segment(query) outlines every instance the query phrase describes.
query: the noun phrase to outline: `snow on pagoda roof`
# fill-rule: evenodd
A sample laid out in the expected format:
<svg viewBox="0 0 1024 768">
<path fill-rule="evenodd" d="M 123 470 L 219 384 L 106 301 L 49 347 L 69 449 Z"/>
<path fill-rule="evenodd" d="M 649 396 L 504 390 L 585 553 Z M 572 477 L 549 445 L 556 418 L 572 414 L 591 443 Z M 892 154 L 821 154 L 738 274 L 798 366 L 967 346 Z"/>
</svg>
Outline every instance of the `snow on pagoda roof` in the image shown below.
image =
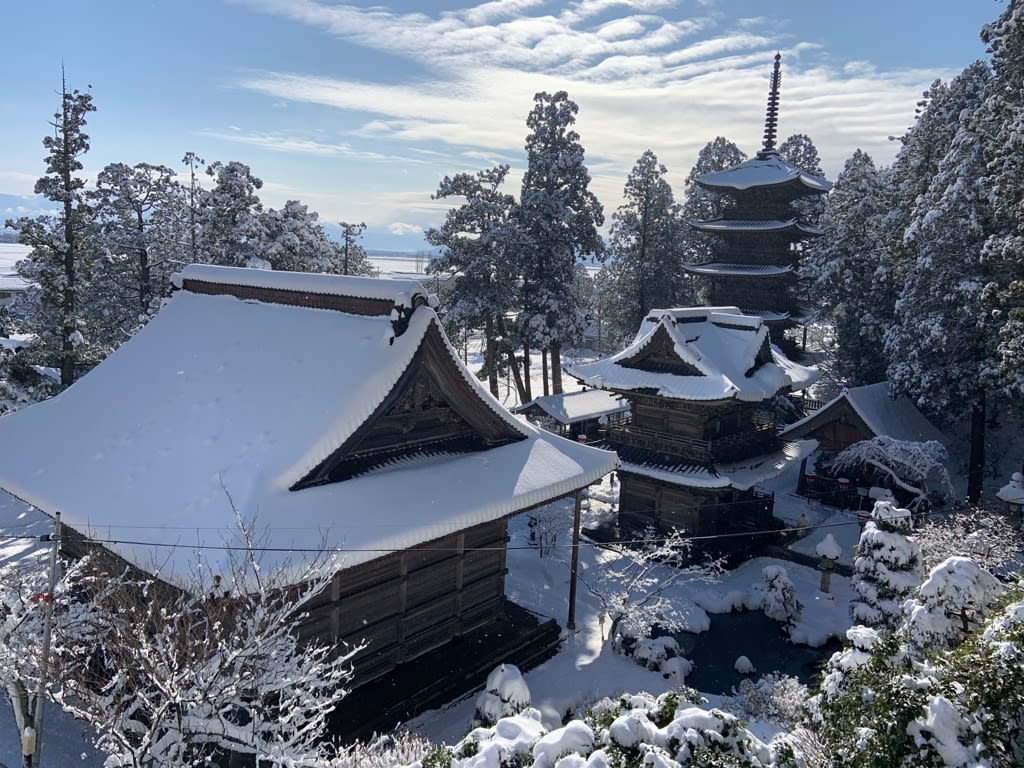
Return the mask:
<svg viewBox="0 0 1024 768">
<path fill-rule="evenodd" d="M 571 424 L 586 420 L 625 412 L 629 410 L 629 404 L 620 397 L 610 392 L 599 389 L 588 389 L 569 393 L 542 396 L 516 407 L 514 411 L 518 413 L 524 412 L 532 406 L 538 407 L 561 424 Z"/>
<path fill-rule="evenodd" d="M 174 582 L 194 567 L 197 547 L 240 543 L 234 509 L 277 549 L 338 549 L 342 569 L 561 497 L 602 477 L 617 466 L 616 455 L 549 434 L 508 413 L 460 363 L 432 309 L 422 304 L 411 313 L 406 330 L 397 336 L 389 315 L 370 316 L 185 291 L 178 291 L 146 327 L 88 374 L 58 396 L 0 418 L 0 488 L 51 515 L 60 510 L 64 522 L 142 568 Z M 416 457 L 339 482 L 289 491 L 363 425 L 397 383 L 431 328 L 441 335 L 448 358 L 479 399 L 524 439 L 481 452 Z M 353 279 L 234 270 L 220 275 L 233 284 L 283 285 L 313 292 L 345 290 Z M 396 291 L 394 280 L 372 285 L 360 279 L 362 295 L 378 296 Z M 303 559 L 286 552 L 266 552 L 263 568 Z M 223 564 L 223 551 L 209 550 L 203 560 Z M 209 270 L 189 268 L 184 277 L 211 276 Z"/>
<path fill-rule="evenodd" d="M 902 396 L 894 399 L 889 394 L 888 381 L 844 390 L 813 413 L 790 425 L 782 432 L 783 436 L 793 433 L 811 422 L 829 418 L 827 414 L 841 403 L 846 402 L 876 436 L 884 435 L 897 440 L 916 442 L 936 441 L 945 445 L 949 442 L 948 438 L 931 424 L 908 397 Z"/>
<path fill-rule="evenodd" d="M 620 471 L 630 472 L 674 484 L 694 488 L 714 489 L 731 487 L 740 490 L 747 490 L 760 483 L 778 476 L 789 467 L 811 455 L 818 446 L 817 440 L 800 440 L 782 443 L 782 449 L 740 462 L 716 465 L 713 469 L 697 464 L 679 468 L 660 467 L 649 464 L 637 464 L 623 460 Z"/>
<path fill-rule="evenodd" d="M 790 230 L 810 235 L 823 235 L 823 230 L 818 226 L 799 221 L 796 217 L 784 220 L 777 219 L 769 220 L 720 219 L 702 220 L 693 220 L 689 222 L 692 227 L 704 231 L 716 233 L 735 231 L 746 231 L 765 232 Z"/>
<path fill-rule="evenodd" d="M 759 152 L 757 156 L 725 170 L 705 174 L 696 180 L 703 188 L 723 190 L 747 190 L 752 188 L 791 185 L 804 189 L 808 193 L 826 193 L 832 188 L 832 184 L 822 177 L 811 175 L 785 160 L 776 151 Z"/>
<path fill-rule="evenodd" d="M 790 266 L 755 264 L 738 264 L 714 263 L 699 264 L 683 264 L 683 268 L 687 271 L 696 274 L 732 276 L 777 276 L 793 272 L 794 268 Z"/>
<path fill-rule="evenodd" d="M 621 352 L 593 363 L 571 366 L 566 371 L 589 386 L 621 391 L 648 390 L 665 397 L 687 400 L 708 401 L 730 399 L 758 402 L 797 385 L 806 386 L 817 378 L 818 372 L 788 360 L 777 348 L 771 348 L 771 361 L 760 359 L 769 331 L 760 318 L 741 314 L 736 307 L 695 307 L 651 311 L 643 322 L 635 340 Z M 629 363 L 650 351 L 660 332 L 667 334 L 674 354 L 694 371 L 692 375 L 645 370 Z"/>
</svg>

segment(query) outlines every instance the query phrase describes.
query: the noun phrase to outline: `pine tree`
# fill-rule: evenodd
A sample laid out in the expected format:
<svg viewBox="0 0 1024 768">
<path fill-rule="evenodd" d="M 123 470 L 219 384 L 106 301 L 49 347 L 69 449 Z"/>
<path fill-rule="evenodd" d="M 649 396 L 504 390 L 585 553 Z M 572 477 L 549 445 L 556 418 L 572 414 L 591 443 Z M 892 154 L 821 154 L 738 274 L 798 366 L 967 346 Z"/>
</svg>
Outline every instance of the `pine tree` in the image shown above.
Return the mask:
<svg viewBox="0 0 1024 768">
<path fill-rule="evenodd" d="M 498 398 L 499 354 L 513 355 L 503 318 L 515 307 L 518 274 L 518 231 L 515 220 L 516 202 L 513 196 L 499 191 L 509 172 L 509 165 L 499 165 L 473 174 L 463 173 L 442 180 L 432 199 L 462 198 L 465 203 L 449 210 L 441 227 L 428 230 L 425 237 L 429 243 L 443 248 L 441 255 L 431 263 L 428 272 L 452 274 L 452 285 L 447 294 L 445 323 L 454 329 L 483 328 L 485 341 L 484 364 L 480 374 L 488 380 L 491 393 Z M 525 398 L 525 391 L 520 391 L 520 398 Z"/>
<path fill-rule="evenodd" d="M 131 166 L 115 162 L 105 167 L 97 177 L 96 189 L 88 196 L 93 205 L 97 248 L 104 252 L 104 258 L 95 260 L 89 293 L 84 297 L 83 314 L 89 321 L 93 343 L 112 349 L 127 338 L 156 311 L 155 300 L 165 295 L 170 285 L 170 276 L 184 255 L 180 245 L 181 230 L 167 226 L 175 217 L 180 191 L 174 179 L 174 172 L 166 166 L 141 163 Z"/>
<path fill-rule="evenodd" d="M 609 331 L 617 340 L 623 340 L 634 334 L 645 316 L 653 308 L 667 308 L 681 305 L 691 299 L 680 267 L 679 252 L 684 226 L 670 186 L 666 179 L 667 171 L 651 150 L 647 150 L 636 163 L 627 179 L 624 191 L 625 203 L 613 214 L 607 262 L 603 278 L 613 284 L 608 296 L 612 301 L 605 309 L 609 323 Z"/>
<path fill-rule="evenodd" d="M 318 272 L 335 273 L 341 271 L 341 264 L 338 258 L 339 245 L 329 239 L 319 222 L 317 213 L 308 210 L 307 206 L 296 200 L 290 200 L 279 210 L 271 208 L 261 214 L 260 223 L 266 241 L 258 256 L 268 261 L 272 269 L 301 272 Z"/>
<path fill-rule="evenodd" d="M 809 290 L 815 302 L 836 327 L 837 348 L 832 351 L 835 377 L 855 386 L 884 381 L 886 363 L 882 343 L 886 327 L 890 324 L 897 290 L 893 277 L 891 256 L 876 236 L 884 216 L 884 183 L 870 156 L 858 149 L 844 166 L 829 197 L 829 202 L 821 221 L 825 235 L 809 245 L 802 266 L 802 275 L 810 280 Z"/>
<path fill-rule="evenodd" d="M 550 350 L 553 392 L 562 393 L 560 351 L 563 343 L 577 339 L 582 335 L 584 320 L 572 289 L 576 261 L 589 254 L 600 254 L 604 248 L 598 229 L 604 222 L 602 208 L 596 197 L 589 189 L 590 179 L 579 134 L 572 129 L 579 108 L 563 90 L 553 94 L 538 92 L 526 123 L 531 132 L 526 138 L 527 164 L 520 197 L 521 220 L 526 242 L 521 330 L 527 342 Z"/>
<path fill-rule="evenodd" d="M 373 268 L 365 250 L 358 242 L 366 228 L 366 224 L 362 222 L 357 224 L 343 221 L 338 223 L 342 229 L 342 240 L 338 248 L 338 262 L 336 268 L 327 271 L 332 272 L 336 271 L 344 275 L 371 275 Z"/>
<path fill-rule="evenodd" d="M 257 193 L 264 183 L 252 174 L 248 165 L 235 161 L 224 163 L 218 161 L 207 167 L 206 174 L 214 180 L 214 187 L 203 196 L 203 205 L 199 219 L 200 227 L 197 246 L 200 259 L 204 262 L 228 266 L 247 266 L 252 260 L 261 258 L 266 239 L 266 233 L 262 220 L 262 205 Z"/>
<path fill-rule="evenodd" d="M 924 575 L 920 550 L 909 534 L 912 517 L 908 510 L 896 508 L 891 502 L 875 502 L 872 519 L 865 524 L 857 548 L 851 585 L 860 598 L 851 603 L 851 613 L 855 623 L 886 630 L 894 629 L 900 622 L 902 604 L 921 583 Z"/>
<path fill-rule="evenodd" d="M 51 124 L 55 133 L 42 139 L 47 152 L 45 175 L 37 180 L 33 191 L 60 205 L 56 214 L 8 221 L 7 225 L 19 231 L 19 242 L 33 247 L 30 256 L 23 264 L 22 276 L 36 283 L 39 290 L 33 294 L 38 303 L 33 328 L 42 338 L 44 354 L 52 354 L 59 361 L 61 386 L 69 386 L 75 378 L 75 365 L 83 339 L 78 314 L 81 286 L 81 271 L 87 255 L 86 233 L 92 222 L 84 191 L 86 180 L 75 175 L 83 168 L 80 158 L 89 150 L 89 137 L 84 131 L 88 113 L 95 110 L 91 93 L 68 89 L 62 77 L 61 105 Z"/>
</svg>

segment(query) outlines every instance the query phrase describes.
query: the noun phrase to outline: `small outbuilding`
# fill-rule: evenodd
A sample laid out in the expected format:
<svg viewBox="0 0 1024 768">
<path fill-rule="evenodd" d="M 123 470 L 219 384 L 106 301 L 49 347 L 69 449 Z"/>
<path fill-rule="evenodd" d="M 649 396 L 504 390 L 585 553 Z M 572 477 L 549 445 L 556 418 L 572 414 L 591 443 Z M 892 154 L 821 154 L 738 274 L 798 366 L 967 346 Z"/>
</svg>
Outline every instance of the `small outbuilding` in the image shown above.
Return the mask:
<svg viewBox="0 0 1024 768">
<path fill-rule="evenodd" d="M 822 453 L 837 453 L 858 442 L 884 435 L 897 440 L 916 442 L 937 441 L 946 446 L 948 440 L 918 409 L 908 397 L 891 398 L 887 381 L 845 390 L 813 413 L 783 429 L 779 436 L 786 440 L 812 438 L 818 441 Z"/>
<path fill-rule="evenodd" d="M 602 429 L 609 421 L 624 418 L 629 411 L 629 405 L 624 398 L 614 393 L 598 389 L 585 389 L 567 393 L 542 396 L 512 409 L 514 413 L 522 414 L 538 425 L 569 439 L 579 440 L 581 436 L 590 441 L 598 439 Z"/>
</svg>

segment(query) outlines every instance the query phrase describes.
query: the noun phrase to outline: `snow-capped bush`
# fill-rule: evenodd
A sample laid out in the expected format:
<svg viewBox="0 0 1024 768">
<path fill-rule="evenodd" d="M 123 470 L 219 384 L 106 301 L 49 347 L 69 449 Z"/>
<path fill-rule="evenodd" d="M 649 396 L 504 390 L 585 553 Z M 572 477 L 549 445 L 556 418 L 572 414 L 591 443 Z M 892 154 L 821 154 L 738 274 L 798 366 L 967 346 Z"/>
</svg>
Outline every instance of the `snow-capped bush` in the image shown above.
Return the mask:
<svg viewBox="0 0 1024 768">
<path fill-rule="evenodd" d="M 767 584 L 762 596 L 762 608 L 766 616 L 776 621 L 783 622 L 790 628 L 799 621 L 803 608 L 802 603 L 798 600 L 795 587 L 784 568 L 776 565 L 765 566 L 761 573 Z"/>
<path fill-rule="evenodd" d="M 875 504 L 872 520 L 866 523 L 857 548 L 851 585 L 861 598 L 851 603 L 851 613 L 855 622 L 875 627 L 894 628 L 900 619 L 902 606 L 920 585 L 923 573 L 920 549 L 917 544 L 903 532 L 909 528 L 910 511 L 900 509 L 888 502 L 880 501 Z"/>
<path fill-rule="evenodd" d="M 517 714 L 531 705 L 531 695 L 529 689 L 518 668 L 510 664 L 501 664 L 490 673 L 487 679 L 485 690 L 479 694 L 476 700 L 476 720 L 485 725 L 493 724 L 501 718 Z"/>
<path fill-rule="evenodd" d="M 796 678 L 773 672 L 762 676 L 757 680 L 743 679 L 738 687 L 734 687 L 731 694 L 722 698 L 723 708 L 747 720 L 764 720 L 773 722 L 792 729 L 807 716 L 810 710 L 810 690 Z"/>
<path fill-rule="evenodd" d="M 751 674 L 756 671 L 753 664 L 747 656 L 742 655 L 737 658 L 734 664 L 734 668 L 737 673 L 744 675 Z"/>
<path fill-rule="evenodd" d="M 678 685 L 683 685 L 685 682 L 685 677 L 691 673 L 693 668 L 693 664 L 690 660 L 677 656 L 665 660 L 661 665 L 660 670 L 664 678 L 674 681 Z"/>
<path fill-rule="evenodd" d="M 652 670 L 661 669 L 663 663 L 677 655 L 679 646 L 674 637 L 668 636 L 662 636 L 657 638 L 646 638 L 638 641 L 633 650 L 633 656 L 638 663 Z"/>
</svg>

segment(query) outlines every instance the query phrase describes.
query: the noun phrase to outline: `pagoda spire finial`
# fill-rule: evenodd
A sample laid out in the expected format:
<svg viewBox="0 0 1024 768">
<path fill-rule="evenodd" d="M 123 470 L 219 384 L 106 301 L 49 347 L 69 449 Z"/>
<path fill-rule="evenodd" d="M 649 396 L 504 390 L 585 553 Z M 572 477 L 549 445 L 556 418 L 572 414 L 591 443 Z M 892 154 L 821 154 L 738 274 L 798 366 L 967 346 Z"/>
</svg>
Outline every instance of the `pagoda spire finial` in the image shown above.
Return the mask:
<svg viewBox="0 0 1024 768">
<path fill-rule="evenodd" d="M 775 152 L 776 135 L 778 119 L 779 93 L 781 81 L 781 74 L 780 70 L 781 54 L 777 52 L 774 61 L 774 65 L 770 83 L 770 89 L 768 99 L 762 153 L 768 153 Z"/>
</svg>

